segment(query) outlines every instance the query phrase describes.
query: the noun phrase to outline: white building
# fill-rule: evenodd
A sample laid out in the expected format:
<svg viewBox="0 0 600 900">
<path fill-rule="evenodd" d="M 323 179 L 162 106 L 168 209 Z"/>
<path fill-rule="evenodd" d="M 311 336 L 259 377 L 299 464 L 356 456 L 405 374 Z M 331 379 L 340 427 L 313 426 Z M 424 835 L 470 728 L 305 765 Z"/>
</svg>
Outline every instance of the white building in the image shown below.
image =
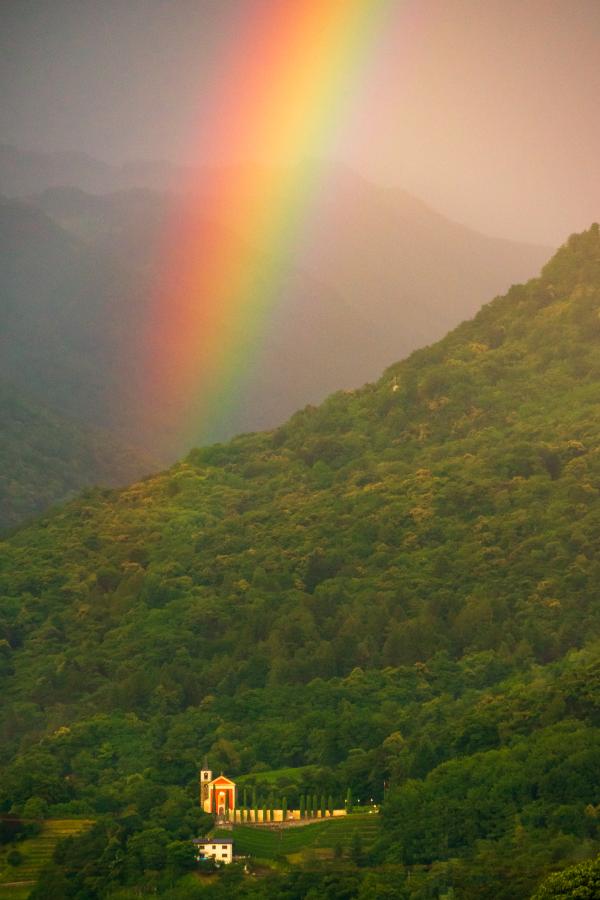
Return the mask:
<svg viewBox="0 0 600 900">
<path fill-rule="evenodd" d="M 224 838 L 213 839 L 194 839 L 193 843 L 196 847 L 198 860 L 207 859 L 211 858 L 220 863 L 229 864 L 233 862 L 233 840 Z"/>
</svg>

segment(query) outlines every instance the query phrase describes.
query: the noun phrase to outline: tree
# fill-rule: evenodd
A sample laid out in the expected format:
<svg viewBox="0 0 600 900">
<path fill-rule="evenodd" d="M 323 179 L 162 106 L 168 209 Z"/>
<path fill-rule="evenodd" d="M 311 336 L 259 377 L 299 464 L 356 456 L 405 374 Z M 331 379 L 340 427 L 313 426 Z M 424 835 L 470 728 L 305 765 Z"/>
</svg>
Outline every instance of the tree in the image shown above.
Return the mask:
<svg viewBox="0 0 600 900">
<path fill-rule="evenodd" d="M 166 847 L 166 863 L 168 868 L 176 875 L 182 874 L 193 869 L 196 863 L 196 851 L 194 845 L 189 841 L 176 841 L 168 843 Z"/>
<path fill-rule="evenodd" d="M 129 851 L 138 858 L 143 869 L 154 870 L 158 870 L 162 869 L 165 863 L 166 855 L 167 833 L 162 827 L 151 827 L 141 831 L 137 832 L 130 837 L 127 844 L 128 851 Z"/>
<path fill-rule="evenodd" d="M 52 863 L 42 871 L 40 879 L 33 889 L 29 896 L 33 900 L 65 900 L 74 896 L 72 887 L 59 867 Z"/>
<path fill-rule="evenodd" d="M 24 805 L 22 814 L 24 818 L 38 819 L 42 819 L 46 817 L 48 813 L 48 803 L 44 800 L 38 797 L 30 797 Z"/>
<path fill-rule="evenodd" d="M 600 855 L 594 860 L 585 862 L 551 875 L 545 879 L 533 895 L 531 900 L 569 900 L 569 898 L 578 898 L 578 900 L 596 900 L 600 895 Z"/>
<path fill-rule="evenodd" d="M 325 795 L 323 794 L 321 795 L 320 808 L 320 814 L 322 818 L 325 818 L 326 814 L 327 807 Z"/>
<path fill-rule="evenodd" d="M 328 805 L 327 803 L 329 814 L 332 818 L 334 810 L 334 803 L 333 796 L 330 794 L 328 798 Z"/>
<path fill-rule="evenodd" d="M 300 815 L 300 819 L 304 819 L 306 816 L 306 799 L 303 793 L 300 797 L 299 809 Z"/>
<path fill-rule="evenodd" d="M 352 790 L 349 786 L 346 794 L 345 805 L 345 809 L 348 814 L 352 812 L 353 802 Z"/>
</svg>

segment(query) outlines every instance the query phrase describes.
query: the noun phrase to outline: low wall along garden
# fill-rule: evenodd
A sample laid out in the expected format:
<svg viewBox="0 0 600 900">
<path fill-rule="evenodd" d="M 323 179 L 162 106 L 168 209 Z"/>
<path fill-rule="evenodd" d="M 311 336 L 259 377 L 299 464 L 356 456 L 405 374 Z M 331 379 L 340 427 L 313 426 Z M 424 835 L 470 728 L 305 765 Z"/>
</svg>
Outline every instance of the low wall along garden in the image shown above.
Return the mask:
<svg viewBox="0 0 600 900">
<path fill-rule="evenodd" d="M 309 824 L 325 818 L 347 816 L 346 809 L 324 810 L 324 816 L 321 810 L 316 810 L 314 814 L 309 816 L 299 809 L 285 810 L 285 819 L 283 809 L 266 809 L 260 808 L 238 808 L 229 816 L 233 822 L 240 824 L 255 824 L 259 825 L 282 824 Z"/>
</svg>

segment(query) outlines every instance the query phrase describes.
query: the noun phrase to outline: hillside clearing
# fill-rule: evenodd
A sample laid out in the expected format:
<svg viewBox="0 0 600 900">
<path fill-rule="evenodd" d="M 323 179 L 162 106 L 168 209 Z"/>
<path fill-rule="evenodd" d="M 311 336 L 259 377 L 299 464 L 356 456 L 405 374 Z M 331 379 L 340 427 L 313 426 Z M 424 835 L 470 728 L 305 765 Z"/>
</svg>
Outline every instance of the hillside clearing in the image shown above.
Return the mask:
<svg viewBox="0 0 600 900">
<path fill-rule="evenodd" d="M 51 859 L 58 842 L 67 837 L 80 834 L 93 824 L 93 820 L 83 819 L 48 819 L 43 822 L 40 834 L 17 843 L 6 844 L 0 853 L 0 899 L 9 898 L 16 900 L 27 897 L 31 889 L 38 879 L 40 871 Z M 23 860 L 19 866 L 10 866 L 7 861 L 8 852 L 16 849 L 22 854 Z"/>
</svg>

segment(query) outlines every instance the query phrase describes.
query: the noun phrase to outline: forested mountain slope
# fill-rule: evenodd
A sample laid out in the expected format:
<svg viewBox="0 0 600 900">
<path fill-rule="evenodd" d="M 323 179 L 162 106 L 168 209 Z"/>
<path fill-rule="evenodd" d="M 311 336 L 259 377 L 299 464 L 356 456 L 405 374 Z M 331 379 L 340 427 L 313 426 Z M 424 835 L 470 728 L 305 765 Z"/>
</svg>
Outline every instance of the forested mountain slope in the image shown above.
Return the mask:
<svg viewBox="0 0 600 900">
<path fill-rule="evenodd" d="M 0 529 L 14 526 L 91 485 L 119 486 L 158 469 L 158 463 L 148 455 L 122 444 L 111 433 L 66 419 L 0 381 Z"/>
<path fill-rule="evenodd" d="M 190 836 L 197 764 L 205 752 L 231 775 L 310 763 L 317 767 L 312 782 L 381 799 L 385 779 L 384 838 L 369 859 L 375 880 L 382 864 L 396 866 L 401 886 L 406 866 L 423 867 L 424 894 L 414 879 L 406 885 L 405 897 L 420 898 L 453 887 L 457 898 L 526 898 L 543 874 L 598 851 L 600 719 L 600 232 L 597 225 L 570 239 L 533 282 L 513 288 L 438 343 L 389 368 L 378 382 L 307 408 L 277 430 L 194 451 L 171 470 L 120 491 L 95 491 L 14 534 L 0 546 L 0 592 L 4 627 L 1 804 L 18 809 L 33 795 L 61 813 L 111 814 L 92 851 L 114 861 L 98 876 L 102 889 L 141 877 L 146 864 L 137 835 L 161 828 L 165 839 Z"/>
</svg>

